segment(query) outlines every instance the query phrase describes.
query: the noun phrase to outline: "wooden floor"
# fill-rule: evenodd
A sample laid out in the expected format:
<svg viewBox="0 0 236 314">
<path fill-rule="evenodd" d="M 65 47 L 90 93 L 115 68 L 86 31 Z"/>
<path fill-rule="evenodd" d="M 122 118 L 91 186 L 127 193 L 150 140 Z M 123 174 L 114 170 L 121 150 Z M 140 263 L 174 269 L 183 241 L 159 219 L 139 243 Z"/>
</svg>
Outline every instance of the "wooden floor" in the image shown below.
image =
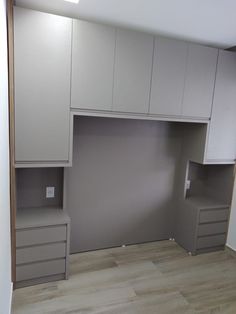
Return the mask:
<svg viewBox="0 0 236 314">
<path fill-rule="evenodd" d="M 71 260 L 71 274 L 69 280 L 50 283 L 16 290 L 13 297 L 13 314 L 35 314 L 39 313 L 48 314 L 96 313 L 117 314 L 194 314 L 198 313 L 203 314 L 236 314 L 236 257 L 229 251 L 222 251 L 191 257 L 173 241 L 163 241 L 145 244 L 72 255 Z"/>
</svg>

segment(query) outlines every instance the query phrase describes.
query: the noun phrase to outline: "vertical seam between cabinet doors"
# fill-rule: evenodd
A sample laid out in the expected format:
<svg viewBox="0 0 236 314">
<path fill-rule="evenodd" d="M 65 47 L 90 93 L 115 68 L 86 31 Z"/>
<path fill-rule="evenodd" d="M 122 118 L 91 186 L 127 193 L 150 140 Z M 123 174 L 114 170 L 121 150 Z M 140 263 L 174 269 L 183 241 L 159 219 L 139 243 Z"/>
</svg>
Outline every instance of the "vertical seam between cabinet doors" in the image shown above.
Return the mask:
<svg viewBox="0 0 236 314">
<path fill-rule="evenodd" d="M 70 63 L 70 101 L 69 99 L 70 104 L 70 108 L 71 108 L 72 92 L 72 57 L 73 41 L 73 29 L 74 21 L 75 20 L 71 19 L 71 43 L 70 47 L 71 45 L 71 50 L 70 54 L 71 58 Z"/>
<path fill-rule="evenodd" d="M 148 106 L 148 110 L 147 114 L 150 114 L 151 98 L 152 85 L 153 77 L 153 71 L 154 61 L 155 45 L 156 41 L 158 41 L 158 40 L 154 35 L 153 37 L 153 43 L 152 56 L 151 71 L 150 84 L 149 93 Z"/>
<path fill-rule="evenodd" d="M 198 234 L 200 219 L 201 209 L 199 209 L 197 208 L 198 213 L 197 214 L 197 222 L 195 228 L 194 243 L 194 251 L 196 254 L 197 250 Z"/>
<path fill-rule="evenodd" d="M 184 84 L 182 93 L 181 104 L 181 116 L 183 116 L 184 100 L 185 91 L 186 87 L 187 72 L 189 57 L 189 50 L 190 44 L 186 42 L 184 43 L 187 45 L 186 54 L 186 58 L 184 74 Z"/>
<path fill-rule="evenodd" d="M 115 30 L 115 41 L 114 50 L 114 54 L 113 61 L 114 59 L 113 66 L 113 75 L 112 90 L 112 96 L 111 111 L 114 111 L 114 93 L 115 77 L 116 57 L 117 41 L 117 34 L 118 32 L 116 27 Z"/>
<path fill-rule="evenodd" d="M 207 128 L 206 140 L 205 144 L 204 155 L 204 162 L 208 159 L 207 156 L 209 140 L 211 124 L 212 122 L 212 115 L 214 103 L 215 95 L 216 81 L 218 69 L 218 65 L 219 59 L 220 49 L 218 49 L 217 59 L 216 66 L 215 75 L 213 91 L 212 102 L 210 117 L 210 119 Z"/>
<path fill-rule="evenodd" d="M 69 107 L 69 120 L 68 145 L 68 163 L 72 162 L 71 145 L 73 145 L 73 140 L 71 142 L 71 137 L 73 138 L 73 129 L 71 133 L 71 114 L 70 112 L 72 104 L 71 105 L 72 99 L 72 64 L 72 60 L 73 52 L 72 54 L 73 46 L 73 29 L 74 21 L 75 20 L 71 19 L 71 41 L 70 48 L 71 46 L 70 56 L 71 60 L 70 61 L 70 84 Z"/>
<path fill-rule="evenodd" d="M 215 74 L 214 83 L 213 89 L 212 102 L 211 111 L 210 116 L 211 114 L 210 119 L 211 120 L 213 110 L 213 106 L 215 94 L 216 78 L 218 69 L 219 53 L 220 50 L 218 49 L 216 64 Z"/>
</svg>

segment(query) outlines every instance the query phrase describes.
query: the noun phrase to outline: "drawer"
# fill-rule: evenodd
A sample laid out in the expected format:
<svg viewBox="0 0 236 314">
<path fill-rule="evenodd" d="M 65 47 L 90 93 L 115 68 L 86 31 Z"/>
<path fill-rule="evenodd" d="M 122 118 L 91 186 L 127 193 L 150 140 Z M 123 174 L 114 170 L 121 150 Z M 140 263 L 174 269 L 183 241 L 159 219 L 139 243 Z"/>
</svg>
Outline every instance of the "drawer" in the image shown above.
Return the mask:
<svg viewBox="0 0 236 314">
<path fill-rule="evenodd" d="M 217 235 L 201 237 L 197 239 L 197 249 L 205 248 L 209 248 L 219 246 L 224 245 L 226 241 L 226 234 L 222 234 L 224 235 Z"/>
<path fill-rule="evenodd" d="M 229 209 L 227 208 L 222 208 L 224 209 L 206 210 L 201 210 L 200 213 L 199 222 L 201 223 L 214 222 L 228 220 L 229 213 Z"/>
<path fill-rule="evenodd" d="M 32 279 L 42 277 L 59 274 L 65 273 L 65 259 L 58 259 L 60 260 L 55 260 L 51 261 L 43 262 L 36 263 L 24 265 L 18 265 L 16 268 L 16 280 L 19 281 Z"/>
<path fill-rule="evenodd" d="M 16 263 L 17 265 L 21 264 L 34 262 L 39 261 L 54 259 L 58 258 L 62 258 L 66 256 L 66 243 L 56 243 L 52 244 L 49 244 L 37 246 L 21 248 L 16 249 Z"/>
<path fill-rule="evenodd" d="M 56 242 L 65 241 L 66 239 L 66 225 L 62 225 L 60 226 L 44 227 L 40 228 L 36 228 L 20 230 L 17 230 L 16 235 L 16 247 L 28 246 L 40 244 Z"/>
<path fill-rule="evenodd" d="M 203 224 L 198 226 L 198 236 L 211 235 L 223 233 L 226 233 L 227 231 L 228 226 L 228 222 L 217 222 L 215 223 L 207 224 Z"/>
</svg>

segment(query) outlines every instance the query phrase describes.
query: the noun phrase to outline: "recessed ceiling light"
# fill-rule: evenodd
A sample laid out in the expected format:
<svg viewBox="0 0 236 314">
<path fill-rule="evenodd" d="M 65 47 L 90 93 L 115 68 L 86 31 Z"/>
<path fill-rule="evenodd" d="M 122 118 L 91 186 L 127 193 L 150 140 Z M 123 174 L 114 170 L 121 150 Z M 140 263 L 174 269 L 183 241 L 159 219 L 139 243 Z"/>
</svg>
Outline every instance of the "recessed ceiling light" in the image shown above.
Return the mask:
<svg viewBox="0 0 236 314">
<path fill-rule="evenodd" d="M 64 0 L 64 1 L 73 3 L 78 4 L 79 2 L 79 0 Z"/>
</svg>

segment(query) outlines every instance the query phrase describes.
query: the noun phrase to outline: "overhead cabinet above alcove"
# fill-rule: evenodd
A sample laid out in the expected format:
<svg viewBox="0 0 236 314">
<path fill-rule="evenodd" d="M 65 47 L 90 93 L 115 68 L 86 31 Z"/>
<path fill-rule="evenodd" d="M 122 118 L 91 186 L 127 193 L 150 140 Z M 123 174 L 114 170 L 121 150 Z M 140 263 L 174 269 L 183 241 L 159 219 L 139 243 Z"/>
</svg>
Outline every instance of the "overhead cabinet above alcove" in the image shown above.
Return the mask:
<svg viewBox="0 0 236 314">
<path fill-rule="evenodd" d="M 155 45 L 153 65 L 152 83 L 150 105 L 150 114 L 168 115 L 189 118 L 209 119 L 211 115 L 212 102 L 217 62 L 218 49 L 193 44 L 178 40 L 156 37 L 155 40 Z"/>
<path fill-rule="evenodd" d="M 236 155 L 236 108 L 235 104 L 236 94 L 236 54 L 178 40 L 165 38 L 137 31 L 63 17 L 31 10 L 15 7 L 14 12 L 15 99 L 15 162 L 17 167 L 72 166 L 73 116 L 77 115 L 188 122 L 196 123 L 194 137 L 187 139 L 191 147 L 195 145 L 194 152 L 198 151 L 191 160 L 204 163 L 234 163 Z"/>
</svg>

